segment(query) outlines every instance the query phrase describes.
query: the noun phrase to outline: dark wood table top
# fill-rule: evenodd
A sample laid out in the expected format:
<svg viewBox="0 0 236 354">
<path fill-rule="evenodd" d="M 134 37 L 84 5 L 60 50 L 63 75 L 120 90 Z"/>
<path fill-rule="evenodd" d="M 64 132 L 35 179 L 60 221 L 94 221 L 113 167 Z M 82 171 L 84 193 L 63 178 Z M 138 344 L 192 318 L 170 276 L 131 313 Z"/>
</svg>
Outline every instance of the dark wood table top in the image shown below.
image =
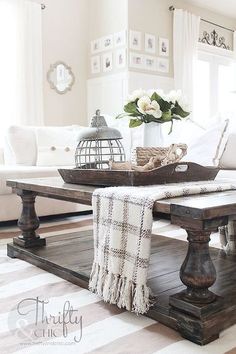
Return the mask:
<svg viewBox="0 0 236 354">
<path fill-rule="evenodd" d="M 172 198 L 156 201 L 154 207 L 154 212 L 178 215 L 200 219 L 209 219 L 221 216 L 232 215 L 236 215 L 236 190 L 222 192 L 210 193 L 199 195 L 194 195 L 186 197 L 180 197 Z M 49 178 L 39 178 L 25 179 L 7 180 L 7 186 L 11 187 L 15 190 L 25 190 L 34 192 L 38 195 L 48 197 L 75 202 L 80 202 L 89 205 L 91 205 L 92 194 L 94 190 L 101 187 L 97 186 L 79 185 L 64 183 L 60 177 L 53 177 Z"/>
</svg>

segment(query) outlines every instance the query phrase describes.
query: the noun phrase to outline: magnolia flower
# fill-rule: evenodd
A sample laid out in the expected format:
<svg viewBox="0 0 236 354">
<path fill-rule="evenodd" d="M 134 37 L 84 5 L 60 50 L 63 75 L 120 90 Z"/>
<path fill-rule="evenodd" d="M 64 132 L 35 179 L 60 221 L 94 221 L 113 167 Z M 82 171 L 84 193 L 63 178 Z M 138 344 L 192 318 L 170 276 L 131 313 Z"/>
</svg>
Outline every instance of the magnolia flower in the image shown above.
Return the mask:
<svg viewBox="0 0 236 354">
<path fill-rule="evenodd" d="M 144 96 L 148 96 L 147 95 L 146 91 L 145 91 L 141 89 L 137 90 L 135 90 L 132 94 L 128 96 L 128 102 L 134 102 L 138 99 L 139 99 Z"/>
<path fill-rule="evenodd" d="M 169 102 L 175 103 L 176 101 L 179 102 L 179 101 L 182 97 L 182 93 L 181 90 L 176 90 L 178 91 L 173 90 L 169 92 L 165 97 L 165 99 Z"/>
<path fill-rule="evenodd" d="M 181 96 L 179 100 L 178 98 L 178 101 L 177 101 L 180 106 L 184 111 L 189 112 L 190 110 L 190 108 L 185 96 Z"/>
<path fill-rule="evenodd" d="M 152 102 L 150 98 L 151 97 L 143 96 L 145 97 L 141 97 L 138 101 L 137 104 L 139 112 L 146 115 L 151 115 L 155 117 L 156 118 L 161 118 L 162 114 L 162 111 L 160 110 L 160 106 L 157 101 L 153 100 Z"/>
</svg>

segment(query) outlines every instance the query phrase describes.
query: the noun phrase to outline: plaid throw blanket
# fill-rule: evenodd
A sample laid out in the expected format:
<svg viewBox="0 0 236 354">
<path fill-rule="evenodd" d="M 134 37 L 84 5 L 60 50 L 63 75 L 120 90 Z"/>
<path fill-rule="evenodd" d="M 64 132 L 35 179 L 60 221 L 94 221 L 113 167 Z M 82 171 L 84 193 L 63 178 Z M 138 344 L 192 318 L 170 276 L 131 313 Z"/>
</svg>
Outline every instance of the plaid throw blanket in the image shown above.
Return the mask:
<svg viewBox="0 0 236 354">
<path fill-rule="evenodd" d="M 153 206 L 155 201 L 166 198 L 221 191 L 236 189 L 236 184 L 226 183 L 221 183 L 213 181 L 206 181 L 202 182 L 197 182 L 139 187 L 111 187 L 95 190 L 92 200 L 93 209 L 94 241 L 94 261 L 91 273 L 89 285 L 89 289 L 100 296 L 105 301 L 114 304 L 121 308 L 126 308 L 127 310 L 142 314 L 147 312 L 150 306 L 150 290 L 146 283 L 150 256 L 151 234 L 153 218 L 152 213 Z"/>
</svg>

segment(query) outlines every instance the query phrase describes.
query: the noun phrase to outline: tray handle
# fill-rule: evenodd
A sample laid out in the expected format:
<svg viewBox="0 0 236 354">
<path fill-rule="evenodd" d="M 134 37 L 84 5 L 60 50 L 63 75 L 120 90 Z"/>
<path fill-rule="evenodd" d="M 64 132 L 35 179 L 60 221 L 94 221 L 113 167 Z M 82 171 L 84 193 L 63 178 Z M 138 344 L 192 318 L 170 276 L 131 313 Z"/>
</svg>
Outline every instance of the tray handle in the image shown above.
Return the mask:
<svg viewBox="0 0 236 354">
<path fill-rule="evenodd" d="M 189 169 L 190 167 L 188 163 L 184 162 L 185 163 L 181 162 L 183 163 L 177 163 L 174 169 L 175 172 L 178 173 L 186 173 Z"/>
</svg>

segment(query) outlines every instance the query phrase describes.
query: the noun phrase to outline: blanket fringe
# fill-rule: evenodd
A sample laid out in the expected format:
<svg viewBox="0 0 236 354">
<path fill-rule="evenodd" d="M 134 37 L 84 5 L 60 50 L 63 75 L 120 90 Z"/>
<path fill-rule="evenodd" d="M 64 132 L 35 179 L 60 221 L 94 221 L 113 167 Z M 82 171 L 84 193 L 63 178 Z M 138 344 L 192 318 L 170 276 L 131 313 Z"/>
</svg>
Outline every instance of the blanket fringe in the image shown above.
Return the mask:
<svg viewBox="0 0 236 354">
<path fill-rule="evenodd" d="M 89 290 L 101 297 L 104 301 L 112 304 L 116 304 L 120 308 L 124 308 L 128 310 L 137 314 L 143 314 L 147 312 L 151 306 L 151 302 L 149 298 L 150 294 L 150 289 L 145 285 L 138 285 L 129 280 L 125 277 L 121 277 L 120 275 L 111 273 L 96 263 L 94 262 L 90 278 L 89 286 Z"/>
</svg>

